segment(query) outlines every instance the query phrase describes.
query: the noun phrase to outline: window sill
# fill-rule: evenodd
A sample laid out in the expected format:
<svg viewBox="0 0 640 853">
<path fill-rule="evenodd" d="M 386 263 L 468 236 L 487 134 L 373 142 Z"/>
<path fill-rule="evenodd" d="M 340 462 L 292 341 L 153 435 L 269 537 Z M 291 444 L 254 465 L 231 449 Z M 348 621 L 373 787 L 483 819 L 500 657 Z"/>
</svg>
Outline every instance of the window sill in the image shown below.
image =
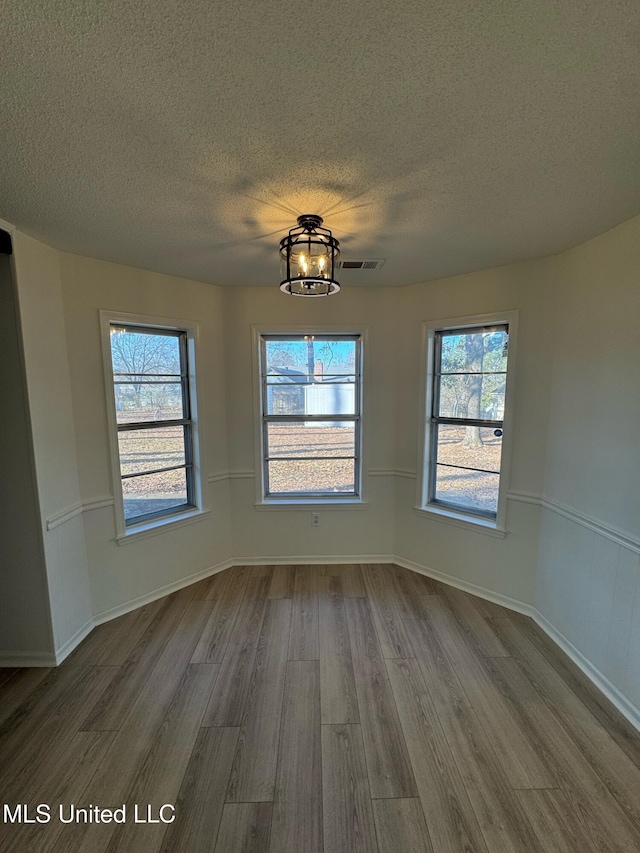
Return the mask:
<svg viewBox="0 0 640 853">
<path fill-rule="evenodd" d="M 507 534 L 506 529 L 497 526 L 497 522 L 472 516 L 467 516 L 446 510 L 439 507 L 416 507 L 413 508 L 416 514 L 422 516 L 433 517 L 448 524 L 492 536 L 496 538 L 505 538 Z"/>
<path fill-rule="evenodd" d="M 116 541 L 119 546 L 131 544 L 134 541 L 146 538 L 196 522 L 211 514 L 211 509 L 202 510 L 196 509 L 185 513 L 167 518 L 157 519 L 144 524 L 137 525 L 133 527 L 127 532 L 116 536 Z"/>
<path fill-rule="evenodd" d="M 259 511 L 270 511 L 297 510 L 313 511 L 340 510 L 364 510 L 368 509 L 368 503 L 359 498 L 354 498 L 346 499 L 328 499 L 324 500 L 320 499 L 308 500 L 284 499 L 265 500 L 254 504 L 255 509 Z"/>
</svg>

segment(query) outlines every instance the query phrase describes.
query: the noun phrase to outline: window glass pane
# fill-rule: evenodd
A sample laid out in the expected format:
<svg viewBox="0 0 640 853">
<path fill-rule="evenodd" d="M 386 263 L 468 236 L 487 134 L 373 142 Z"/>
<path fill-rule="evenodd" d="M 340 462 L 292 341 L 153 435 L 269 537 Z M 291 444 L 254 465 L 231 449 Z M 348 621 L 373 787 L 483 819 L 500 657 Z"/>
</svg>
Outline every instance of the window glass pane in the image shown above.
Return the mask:
<svg viewBox="0 0 640 853">
<path fill-rule="evenodd" d="M 507 371 L 507 351 L 508 335 L 506 331 L 488 332 L 471 332 L 443 333 L 441 337 L 441 373 Z"/>
<path fill-rule="evenodd" d="M 286 493 L 291 494 L 314 493 L 332 494 L 336 493 L 355 494 L 355 465 L 354 460 L 343 460 L 323 458 L 315 460 L 277 460 L 268 462 L 269 494 L 274 495 Z"/>
<path fill-rule="evenodd" d="M 163 383 L 178 383 L 181 378 L 179 374 L 140 374 L 120 373 L 115 375 L 115 382 L 123 385 L 128 384 L 145 385 Z"/>
<path fill-rule="evenodd" d="M 437 465 L 436 470 L 435 499 L 450 503 L 462 509 L 481 510 L 495 515 L 497 508 L 499 481 L 499 475 Z"/>
<path fill-rule="evenodd" d="M 342 421 L 331 425 L 311 423 L 268 423 L 267 428 L 267 457 L 318 457 L 355 456 L 355 424 L 351 421 Z"/>
<path fill-rule="evenodd" d="M 264 396 L 264 416 L 291 416 L 294 422 L 282 423 L 266 421 L 264 454 L 267 459 L 267 493 L 271 495 L 309 495 L 355 494 L 357 456 L 356 421 L 359 411 L 359 337 L 345 337 L 333 335 L 276 335 L 264 337 L 264 361 L 262 365 Z M 330 420 L 336 416 L 347 416 L 347 421 Z"/>
<path fill-rule="evenodd" d="M 115 383 L 114 388 L 117 421 L 119 424 L 180 419 L 184 417 L 182 391 L 182 385 L 178 383 L 155 382 L 151 383 L 144 382 L 140 383 Z"/>
<path fill-rule="evenodd" d="M 159 512 L 169 511 L 181 506 L 187 506 L 187 492 L 186 473 L 185 469 L 178 469 L 172 471 L 140 476 L 122 480 L 122 488 L 125 520 L 129 523 L 138 517 Z"/>
<path fill-rule="evenodd" d="M 356 341 L 327 336 L 302 336 L 298 337 L 267 338 L 265 342 L 266 355 L 265 374 L 279 373 L 285 376 L 287 371 L 294 371 L 299 374 L 314 375 L 319 378 L 326 376 L 340 376 L 354 374 L 356 370 Z"/>
<path fill-rule="evenodd" d="M 331 375 L 327 374 L 308 374 L 290 370 L 286 372 L 279 372 L 275 371 L 266 375 L 265 380 L 267 385 L 283 385 L 287 386 L 294 385 L 313 385 L 322 383 L 325 385 L 355 382 L 356 376 L 352 374 Z"/>
<path fill-rule="evenodd" d="M 163 374 L 181 374 L 180 348 L 180 336 L 176 334 L 161 334 L 155 331 L 132 330 L 112 325 L 110 331 L 113 372 L 117 374 L 133 374 L 139 376 Z"/>
<path fill-rule="evenodd" d="M 441 358 L 436 362 L 434 418 L 463 418 L 502 421 L 504 417 L 506 378 L 508 355 L 508 333 L 506 328 L 485 329 L 477 328 L 436 334 L 436 353 Z M 498 426 L 485 428 L 434 423 L 433 428 L 431 460 L 430 500 L 444 502 L 463 510 L 488 514 L 496 517 L 502 449 L 502 429 Z"/>
<path fill-rule="evenodd" d="M 305 388 L 301 385 L 284 383 L 266 387 L 266 413 L 280 415 L 305 415 Z"/>
<path fill-rule="evenodd" d="M 440 377 L 440 394 L 438 415 L 442 417 L 471 418 L 493 420 L 502 420 L 504 415 L 504 399 L 506 383 L 506 374 L 491 374 L 479 375 L 444 375 Z"/>
<path fill-rule="evenodd" d="M 123 475 L 138 473 L 155 469 L 185 464 L 185 426 L 173 426 L 160 429 L 151 429 L 124 431 L 118 432 L 118 438 L 121 473 Z"/>
<path fill-rule="evenodd" d="M 500 468 L 502 445 L 502 435 L 496 436 L 495 432 L 503 432 L 492 428 L 469 427 L 440 424 L 437 427 L 437 459 L 439 463 L 488 471 L 499 472 Z"/>
<path fill-rule="evenodd" d="M 355 414 L 357 410 L 356 391 L 356 382 L 336 383 L 323 381 L 304 385 L 287 383 L 269 384 L 266 389 L 267 414 L 323 415 L 342 414 Z"/>
</svg>

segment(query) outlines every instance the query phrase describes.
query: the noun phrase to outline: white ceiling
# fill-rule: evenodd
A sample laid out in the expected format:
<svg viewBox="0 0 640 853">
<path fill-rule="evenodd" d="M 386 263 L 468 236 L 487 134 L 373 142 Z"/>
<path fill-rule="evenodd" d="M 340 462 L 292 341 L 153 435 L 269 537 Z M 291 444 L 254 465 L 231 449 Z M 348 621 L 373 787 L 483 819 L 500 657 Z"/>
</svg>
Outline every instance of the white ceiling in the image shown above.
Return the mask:
<svg viewBox="0 0 640 853">
<path fill-rule="evenodd" d="M 0 101 L 0 217 L 60 249 L 222 285 L 275 284 L 279 281 L 277 242 L 300 213 L 320 213 L 343 245 L 343 258 L 386 257 L 381 271 L 341 273 L 343 284 L 403 285 L 562 251 L 640 213 L 640 4 L 635 0 L 389 0 L 327 0 L 307 5 L 273 0 L 25 0 L 3 4 Z"/>
</svg>

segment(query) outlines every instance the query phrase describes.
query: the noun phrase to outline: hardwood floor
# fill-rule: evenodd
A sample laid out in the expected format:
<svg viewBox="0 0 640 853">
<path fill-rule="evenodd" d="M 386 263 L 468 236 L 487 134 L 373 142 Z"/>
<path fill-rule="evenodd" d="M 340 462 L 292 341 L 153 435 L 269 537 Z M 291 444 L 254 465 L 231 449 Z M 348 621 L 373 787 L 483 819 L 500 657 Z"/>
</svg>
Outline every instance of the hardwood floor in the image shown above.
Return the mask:
<svg viewBox="0 0 640 853">
<path fill-rule="evenodd" d="M 22 803 L 33 820 L 38 803 L 51 806 L 50 823 L 0 822 L 0 853 L 91 853 L 377 853 L 632 853 L 640 850 L 640 736 L 531 620 L 396 566 L 284 566 L 231 569 L 96 628 L 58 669 L 0 670 L 0 801 L 12 811 Z M 126 823 L 59 822 L 59 805 L 68 820 L 70 807 L 126 808 Z M 176 808 L 174 822 L 134 822 L 135 814 L 156 818 L 164 803 Z"/>
</svg>

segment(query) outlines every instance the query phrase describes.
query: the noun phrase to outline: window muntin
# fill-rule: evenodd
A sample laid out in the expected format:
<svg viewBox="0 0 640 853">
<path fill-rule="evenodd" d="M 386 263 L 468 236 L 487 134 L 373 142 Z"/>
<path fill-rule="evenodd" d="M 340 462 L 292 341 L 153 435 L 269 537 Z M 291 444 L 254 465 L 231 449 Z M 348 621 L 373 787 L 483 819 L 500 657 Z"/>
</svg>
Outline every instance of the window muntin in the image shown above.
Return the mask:
<svg viewBox="0 0 640 853">
<path fill-rule="evenodd" d="M 497 516 L 502 455 L 502 440 L 508 356 L 508 323 L 495 325 L 436 330 L 433 337 L 433 383 L 431 397 L 427 503 L 462 513 L 495 520 Z"/>
<path fill-rule="evenodd" d="M 273 335 L 260 336 L 260 354 L 262 417 L 263 493 L 265 498 L 287 499 L 318 498 L 355 498 L 360 496 L 361 390 L 361 335 Z"/>
<path fill-rule="evenodd" d="M 191 408 L 187 332 L 112 322 L 109 326 L 110 357 L 116 418 L 118 454 L 125 527 L 129 527 L 195 508 L 193 448 L 193 425 Z"/>
</svg>

